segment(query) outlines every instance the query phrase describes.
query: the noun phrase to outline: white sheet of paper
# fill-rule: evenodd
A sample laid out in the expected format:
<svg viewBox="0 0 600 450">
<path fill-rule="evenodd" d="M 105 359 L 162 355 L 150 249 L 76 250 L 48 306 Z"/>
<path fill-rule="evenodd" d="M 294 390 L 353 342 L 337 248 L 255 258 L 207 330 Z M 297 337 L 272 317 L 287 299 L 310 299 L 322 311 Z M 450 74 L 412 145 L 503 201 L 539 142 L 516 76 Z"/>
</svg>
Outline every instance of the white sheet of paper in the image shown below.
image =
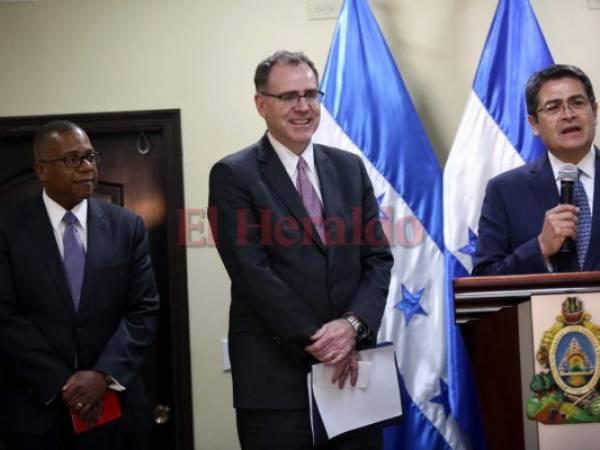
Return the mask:
<svg viewBox="0 0 600 450">
<path fill-rule="evenodd" d="M 360 351 L 359 377 L 361 386 L 352 387 L 348 379 L 343 389 L 331 384 L 332 367 L 322 364 L 313 365 L 311 379 L 310 374 L 308 379 L 311 384 L 316 404 L 319 410 L 327 434 L 330 439 L 345 432 L 401 415 L 402 411 L 396 366 L 394 356 L 394 346 L 389 345 Z"/>
<path fill-rule="evenodd" d="M 308 396 L 309 398 L 309 414 L 311 429 L 314 438 L 314 433 L 313 412 L 313 398 L 311 394 L 312 378 L 312 374 L 310 371 L 307 375 L 307 386 L 309 394 Z"/>
</svg>

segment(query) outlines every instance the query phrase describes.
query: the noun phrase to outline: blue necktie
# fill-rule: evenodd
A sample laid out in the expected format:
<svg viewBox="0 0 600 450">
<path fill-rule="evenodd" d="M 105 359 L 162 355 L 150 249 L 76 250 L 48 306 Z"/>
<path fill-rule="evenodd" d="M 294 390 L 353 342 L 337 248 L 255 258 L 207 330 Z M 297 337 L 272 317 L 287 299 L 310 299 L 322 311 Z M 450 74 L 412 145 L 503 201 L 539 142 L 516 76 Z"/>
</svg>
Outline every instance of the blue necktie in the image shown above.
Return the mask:
<svg viewBox="0 0 600 450">
<path fill-rule="evenodd" d="M 79 306 L 82 285 L 85 265 L 85 251 L 76 226 L 78 222 L 77 218 L 72 212 L 68 211 L 63 217 L 66 227 L 63 237 L 64 252 L 63 259 L 63 263 L 71 294 L 75 311 L 77 311 Z"/>
<path fill-rule="evenodd" d="M 573 194 L 573 204 L 578 207 L 580 211 L 578 219 L 576 245 L 579 265 L 581 270 L 583 267 L 590 239 L 592 226 L 592 219 L 588 199 L 582 183 L 580 179 L 582 171 L 579 168 L 579 176 L 575 184 Z"/>
</svg>

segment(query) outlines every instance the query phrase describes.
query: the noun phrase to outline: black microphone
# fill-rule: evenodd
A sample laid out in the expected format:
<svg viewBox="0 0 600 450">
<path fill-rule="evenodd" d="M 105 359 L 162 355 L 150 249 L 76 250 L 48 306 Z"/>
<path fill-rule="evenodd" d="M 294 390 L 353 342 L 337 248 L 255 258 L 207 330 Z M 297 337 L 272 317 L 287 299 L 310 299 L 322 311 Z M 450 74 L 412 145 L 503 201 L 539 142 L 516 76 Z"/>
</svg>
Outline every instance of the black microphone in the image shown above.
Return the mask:
<svg viewBox="0 0 600 450">
<path fill-rule="evenodd" d="M 574 164 L 566 163 L 560 167 L 558 175 L 560 182 L 561 189 L 560 194 L 560 204 L 573 204 L 573 195 L 574 185 L 578 177 L 578 169 Z M 575 244 L 571 237 L 566 238 L 561 247 L 560 252 L 567 253 L 575 251 Z"/>
</svg>

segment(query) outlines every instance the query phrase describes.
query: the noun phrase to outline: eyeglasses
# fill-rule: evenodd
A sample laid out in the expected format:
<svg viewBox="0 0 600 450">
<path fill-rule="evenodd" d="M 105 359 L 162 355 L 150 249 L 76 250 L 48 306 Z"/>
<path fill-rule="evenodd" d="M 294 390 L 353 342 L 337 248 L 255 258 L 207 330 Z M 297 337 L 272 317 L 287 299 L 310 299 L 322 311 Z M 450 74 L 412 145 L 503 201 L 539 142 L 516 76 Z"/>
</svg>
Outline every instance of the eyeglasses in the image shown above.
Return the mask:
<svg viewBox="0 0 600 450">
<path fill-rule="evenodd" d="M 62 161 L 67 168 L 78 168 L 82 165 L 84 160 L 88 161 L 91 165 L 100 165 L 102 161 L 102 154 L 99 152 L 93 152 L 82 155 L 76 154 L 70 154 L 60 158 L 49 160 L 38 160 L 38 162 L 45 163 L 52 163 Z"/>
<path fill-rule="evenodd" d="M 582 96 L 577 96 L 568 99 L 566 103 L 559 100 L 551 101 L 546 104 L 541 108 L 536 111 L 541 112 L 550 116 L 555 115 L 562 111 L 568 107 L 572 112 L 578 112 L 583 110 L 591 103 L 586 97 Z"/>
<path fill-rule="evenodd" d="M 299 103 L 300 99 L 304 98 L 307 104 L 314 105 L 320 104 L 321 101 L 324 95 L 322 91 L 314 89 L 306 90 L 302 95 L 299 91 L 294 91 L 284 92 L 279 94 L 275 94 L 264 92 L 260 92 L 260 94 L 267 97 L 271 97 L 277 99 L 281 101 L 285 104 L 289 106 L 293 106 Z"/>
</svg>

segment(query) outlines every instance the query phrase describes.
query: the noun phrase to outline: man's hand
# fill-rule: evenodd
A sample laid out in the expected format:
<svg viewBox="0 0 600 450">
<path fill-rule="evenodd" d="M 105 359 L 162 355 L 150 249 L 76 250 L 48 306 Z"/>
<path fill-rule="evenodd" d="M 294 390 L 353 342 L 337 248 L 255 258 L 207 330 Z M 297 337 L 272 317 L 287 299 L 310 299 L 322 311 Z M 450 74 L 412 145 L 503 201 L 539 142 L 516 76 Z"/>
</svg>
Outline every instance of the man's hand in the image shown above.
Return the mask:
<svg viewBox="0 0 600 450">
<path fill-rule="evenodd" d="M 100 400 L 99 402 L 85 410 L 83 408 L 80 414 L 81 418 L 88 427 L 91 427 L 94 423 L 98 421 L 102 415 L 103 410 L 104 406 L 103 400 Z"/>
<path fill-rule="evenodd" d="M 87 371 L 77 371 L 68 379 L 62 390 L 62 400 L 68 408 L 79 412 L 83 420 L 86 417 L 92 418 L 96 417 L 97 409 L 98 404 L 105 393 L 108 386 L 104 376 L 100 373 L 93 370 Z"/>
<path fill-rule="evenodd" d="M 577 220 L 579 210 L 576 206 L 568 204 L 563 204 L 546 211 L 542 230 L 538 238 L 538 240 L 543 257 L 547 260 L 553 255 L 559 251 L 564 241 L 567 237 L 576 238 Z"/>
<path fill-rule="evenodd" d="M 350 375 L 350 382 L 351 386 L 355 387 L 358 377 L 358 359 L 359 355 L 354 349 L 347 357 L 335 365 L 335 369 L 331 379 L 332 384 L 337 382 L 339 388 L 342 389 L 343 388 L 348 375 Z"/>
<path fill-rule="evenodd" d="M 346 319 L 337 319 L 326 323 L 311 337 L 313 343 L 304 349 L 321 362 L 331 364 L 338 364 L 347 358 L 355 347 L 356 342 L 355 340 L 354 331 Z"/>
</svg>

